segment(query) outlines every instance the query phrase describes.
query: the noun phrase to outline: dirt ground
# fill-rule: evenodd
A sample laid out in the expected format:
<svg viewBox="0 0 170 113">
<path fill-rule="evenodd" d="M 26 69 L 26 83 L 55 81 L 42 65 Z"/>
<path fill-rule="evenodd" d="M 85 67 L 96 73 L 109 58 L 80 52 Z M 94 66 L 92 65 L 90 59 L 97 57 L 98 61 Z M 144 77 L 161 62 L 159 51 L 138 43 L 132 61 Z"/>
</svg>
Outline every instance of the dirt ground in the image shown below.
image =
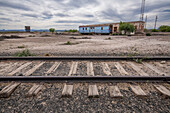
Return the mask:
<svg viewBox="0 0 170 113">
<path fill-rule="evenodd" d="M 26 49 L 30 50 L 30 52 L 38 56 L 43 56 L 46 54 L 48 54 L 52 56 L 60 56 L 64 55 L 69 56 L 75 56 L 79 55 L 88 56 L 114 56 L 123 55 L 132 56 L 136 55 L 149 56 L 164 56 L 169 56 L 170 54 L 170 36 L 152 36 L 148 37 L 144 36 L 130 36 L 132 37 L 124 36 L 120 36 L 98 35 L 90 35 L 86 36 L 84 35 L 80 36 L 62 35 L 49 34 L 47 35 L 46 33 L 42 34 L 36 33 L 38 34 L 24 33 L 20 33 L 15 34 L 5 34 L 6 35 L 10 36 L 11 35 L 16 35 L 21 36 L 26 38 L 12 39 L 6 39 L 2 41 L 0 41 L 0 56 L 11 56 L 15 54 L 17 52 L 22 51 Z M 68 42 L 69 40 L 71 44 L 64 44 Z M 5 35 L 0 33 L 0 36 Z M 86 38 L 84 39 L 81 38 Z"/>
</svg>

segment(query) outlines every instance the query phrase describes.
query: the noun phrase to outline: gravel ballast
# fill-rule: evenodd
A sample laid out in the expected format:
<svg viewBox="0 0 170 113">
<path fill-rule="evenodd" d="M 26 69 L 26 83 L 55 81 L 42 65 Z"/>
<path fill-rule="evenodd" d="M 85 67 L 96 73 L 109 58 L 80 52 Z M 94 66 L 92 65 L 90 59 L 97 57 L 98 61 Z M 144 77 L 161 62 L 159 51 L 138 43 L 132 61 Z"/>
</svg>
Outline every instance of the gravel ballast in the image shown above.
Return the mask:
<svg viewBox="0 0 170 113">
<path fill-rule="evenodd" d="M 141 88 L 146 92 L 148 96 L 144 98 L 138 97 L 132 92 L 129 86 L 129 84 L 125 83 L 117 83 L 118 86 L 120 90 L 124 97 L 122 99 L 116 98 L 111 98 L 109 95 L 109 87 L 112 83 L 106 84 L 108 83 L 97 83 L 97 85 L 99 93 L 99 98 L 88 98 L 88 83 L 74 83 L 74 87 L 73 96 L 70 98 L 61 98 L 61 93 L 64 86 L 64 84 L 62 83 L 44 83 L 44 87 L 40 93 L 35 97 L 26 98 L 25 96 L 26 92 L 30 89 L 33 84 L 34 83 L 22 83 L 10 97 L 11 98 L 1 98 L 0 101 L 0 112 L 4 113 L 19 112 L 45 112 L 52 113 L 56 112 L 58 113 L 79 112 L 88 113 L 97 112 L 116 113 L 121 112 L 132 113 L 132 112 L 136 113 L 157 112 L 168 113 L 170 109 L 170 99 L 162 95 L 157 91 L 154 88 L 152 83 L 142 83 L 138 84 L 143 87 Z M 8 83 L 0 83 L 0 88 L 4 87 Z M 160 84 L 167 86 L 165 82 Z"/>
</svg>

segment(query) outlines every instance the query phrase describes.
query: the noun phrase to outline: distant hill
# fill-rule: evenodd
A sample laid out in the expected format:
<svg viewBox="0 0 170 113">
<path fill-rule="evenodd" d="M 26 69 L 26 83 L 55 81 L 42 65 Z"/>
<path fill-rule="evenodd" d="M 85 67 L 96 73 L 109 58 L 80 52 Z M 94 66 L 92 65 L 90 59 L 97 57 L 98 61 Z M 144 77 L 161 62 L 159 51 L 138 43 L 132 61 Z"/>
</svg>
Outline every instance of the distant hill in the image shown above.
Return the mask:
<svg viewBox="0 0 170 113">
<path fill-rule="evenodd" d="M 25 32 L 25 30 L 15 29 L 11 30 L 0 30 L 0 32 Z M 34 29 L 31 29 L 31 32 L 49 32 L 49 30 L 47 29 L 42 29 L 38 30 Z M 58 32 L 64 32 L 66 30 L 55 30 Z"/>
</svg>

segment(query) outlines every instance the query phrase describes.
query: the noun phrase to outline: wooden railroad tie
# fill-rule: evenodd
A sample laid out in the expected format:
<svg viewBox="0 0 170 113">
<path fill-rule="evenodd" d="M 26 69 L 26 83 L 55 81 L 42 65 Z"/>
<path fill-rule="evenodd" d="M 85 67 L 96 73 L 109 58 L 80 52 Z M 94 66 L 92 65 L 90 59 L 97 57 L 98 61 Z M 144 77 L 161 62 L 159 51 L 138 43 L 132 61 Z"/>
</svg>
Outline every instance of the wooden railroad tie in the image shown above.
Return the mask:
<svg viewBox="0 0 170 113">
<path fill-rule="evenodd" d="M 127 62 L 127 64 L 131 66 L 136 72 L 142 76 L 150 76 L 146 73 L 139 67 L 133 63 L 131 62 Z"/>
<path fill-rule="evenodd" d="M 109 90 L 110 97 L 115 98 L 122 98 L 123 96 L 120 91 L 118 87 L 119 86 L 111 86 L 110 85 Z"/>
<path fill-rule="evenodd" d="M 69 84 L 65 84 L 62 92 L 62 97 L 72 97 L 73 89 L 73 85 Z"/>
<path fill-rule="evenodd" d="M 30 97 L 35 96 L 42 90 L 43 86 L 42 85 L 38 85 L 34 84 L 31 88 L 26 95 L 26 97 Z"/>
<path fill-rule="evenodd" d="M 69 74 L 67 75 L 69 76 L 76 75 L 77 72 L 78 62 L 72 62 L 72 63 Z"/>
<path fill-rule="evenodd" d="M 32 62 L 28 62 L 24 64 L 20 66 L 20 67 L 13 71 L 8 74 L 8 76 L 12 76 L 18 72 L 19 72 L 26 67 L 32 64 Z"/>
<path fill-rule="evenodd" d="M 148 63 L 144 62 L 143 63 L 144 65 L 152 70 L 160 75 L 165 76 L 167 76 L 166 73 L 164 73 L 156 68 L 156 67 Z"/>
<path fill-rule="evenodd" d="M 112 72 L 111 74 L 110 69 L 107 63 L 103 62 L 102 64 L 103 72 L 108 76 L 112 76 Z"/>
<path fill-rule="evenodd" d="M 154 85 L 154 86 L 158 91 L 164 95 L 168 96 L 169 98 L 170 96 L 170 90 L 169 90 L 165 87 L 162 85 Z"/>
<path fill-rule="evenodd" d="M 42 62 L 38 64 L 31 69 L 27 71 L 27 72 L 22 75 L 26 76 L 29 76 L 33 73 L 45 63 L 46 62 Z"/>
<path fill-rule="evenodd" d="M 93 63 L 91 62 L 87 62 L 87 75 L 90 76 L 94 76 L 94 74 Z"/>
<path fill-rule="evenodd" d="M 44 73 L 49 74 L 50 74 L 56 71 L 59 66 L 61 63 L 62 62 L 55 62 L 47 72 Z"/>
<path fill-rule="evenodd" d="M 117 68 L 121 75 L 129 75 L 129 73 L 125 71 L 125 70 L 121 65 L 119 62 L 116 62 L 114 63 L 116 68 Z"/>
<path fill-rule="evenodd" d="M 135 94 L 140 97 L 146 97 L 147 95 L 141 88 L 140 86 L 136 85 L 130 85 L 130 87 Z"/>
<path fill-rule="evenodd" d="M 89 85 L 88 93 L 88 97 L 92 97 L 97 98 L 99 97 L 99 93 L 97 87 L 97 85 L 95 84 L 93 85 Z"/>
<path fill-rule="evenodd" d="M 6 98 L 10 97 L 10 96 L 20 84 L 21 83 L 12 83 L 3 88 L 0 92 L 0 97 L 2 98 Z"/>
</svg>

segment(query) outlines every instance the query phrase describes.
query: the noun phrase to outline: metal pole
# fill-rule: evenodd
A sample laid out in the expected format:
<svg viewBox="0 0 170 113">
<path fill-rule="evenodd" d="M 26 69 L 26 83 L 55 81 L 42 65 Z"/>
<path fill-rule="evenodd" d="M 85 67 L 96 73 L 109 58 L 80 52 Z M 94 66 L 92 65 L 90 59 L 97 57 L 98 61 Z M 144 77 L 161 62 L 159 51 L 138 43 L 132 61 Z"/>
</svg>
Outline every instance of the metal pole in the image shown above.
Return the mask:
<svg viewBox="0 0 170 113">
<path fill-rule="evenodd" d="M 145 5 L 145 0 L 142 0 L 141 11 L 141 15 L 140 20 L 143 21 L 144 17 Z"/>
<path fill-rule="evenodd" d="M 156 16 L 154 29 L 156 29 L 156 26 L 158 17 Z"/>
<path fill-rule="evenodd" d="M 145 28 L 146 30 L 147 22 L 147 16 L 146 14 L 145 23 Z"/>
<path fill-rule="evenodd" d="M 143 4 L 143 0 L 142 0 L 141 9 L 141 14 L 140 19 L 142 22 L 142 16 L 143 12 L 142 14 Z"/>
</svg>

